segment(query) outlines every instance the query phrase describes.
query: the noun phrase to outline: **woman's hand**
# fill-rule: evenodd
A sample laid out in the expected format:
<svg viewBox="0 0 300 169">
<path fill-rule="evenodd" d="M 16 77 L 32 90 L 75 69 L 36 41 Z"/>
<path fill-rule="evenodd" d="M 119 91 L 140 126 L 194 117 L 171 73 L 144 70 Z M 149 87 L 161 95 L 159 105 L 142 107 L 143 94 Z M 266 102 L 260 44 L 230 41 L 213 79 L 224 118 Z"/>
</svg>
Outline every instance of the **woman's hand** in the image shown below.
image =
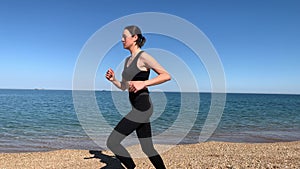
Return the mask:
<svg viewBox="0 0 300 169">
<path fill-rule="evenodd" d="M 128 87 L 129 92 L 134 92 L 134 93 L 138 92 L 138 91 L 143 89 L 146 88 L 145 82 L 143 81 L 130 81 L 129 84 L 129 89 Z"/>
<path fill-rule="evenodd" d="M 116 80 L 115 79 L 115 75 L 113 70 L 111 69 L 110 69 L 106 72 L 106 76 L 107 80 L 112 81 Z"/>
</svg>

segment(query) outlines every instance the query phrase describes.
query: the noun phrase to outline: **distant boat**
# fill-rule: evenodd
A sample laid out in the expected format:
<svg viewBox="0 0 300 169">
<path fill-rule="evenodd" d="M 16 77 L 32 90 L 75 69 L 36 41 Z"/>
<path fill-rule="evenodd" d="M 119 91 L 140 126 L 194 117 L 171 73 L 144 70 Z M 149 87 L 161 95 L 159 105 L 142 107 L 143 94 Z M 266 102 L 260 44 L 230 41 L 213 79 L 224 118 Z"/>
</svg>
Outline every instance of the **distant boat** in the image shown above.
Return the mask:
<svg viewBox="0 0 300 169">
<path fill-rule="evenodd" d="M 34 88 L 34 90 L 46 90 L 43 88 Z"/>
</svg>

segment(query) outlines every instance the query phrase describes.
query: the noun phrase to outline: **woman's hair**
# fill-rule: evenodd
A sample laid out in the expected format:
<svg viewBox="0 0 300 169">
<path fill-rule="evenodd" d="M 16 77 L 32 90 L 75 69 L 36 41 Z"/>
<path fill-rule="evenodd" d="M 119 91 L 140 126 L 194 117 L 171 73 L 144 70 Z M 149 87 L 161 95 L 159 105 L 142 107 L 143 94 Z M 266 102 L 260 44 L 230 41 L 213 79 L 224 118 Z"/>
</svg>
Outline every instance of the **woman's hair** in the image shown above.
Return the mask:
<svg viewBox="0 0 300 169">
<path fill-rule="evenodd" d="M 136 42 L 136 43 L 140 48 L 145 44 L 146 40 L 147 39 L 143 36 L 141 31 L 140 28 L 134 25 L 130 25 L 132 26 L 128 26 L 123 29 L 126 29 L 130 32 L 132 36 L 135 35 L 139 36 L 138 37 L 137 41 Z"/>
</svg>

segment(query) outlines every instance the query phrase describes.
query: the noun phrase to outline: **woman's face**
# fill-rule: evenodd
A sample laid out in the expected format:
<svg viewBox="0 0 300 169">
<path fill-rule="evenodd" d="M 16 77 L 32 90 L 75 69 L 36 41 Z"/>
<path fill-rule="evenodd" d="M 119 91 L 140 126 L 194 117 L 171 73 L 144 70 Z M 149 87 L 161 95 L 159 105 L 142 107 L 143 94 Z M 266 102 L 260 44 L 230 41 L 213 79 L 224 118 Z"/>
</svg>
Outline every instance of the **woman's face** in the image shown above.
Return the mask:
<svg viewBox="0 0 300 169">
<path fill-rule="evenodd" d="M 123 31 L 122 38 L 123 47 L 126 49 L 129 49 L 131 46 L 135 45 L 136 42 L 135 41 L 137 40 L 136 36 L 132 36 L 130 32 L 126 29 Z"/>
</svg>

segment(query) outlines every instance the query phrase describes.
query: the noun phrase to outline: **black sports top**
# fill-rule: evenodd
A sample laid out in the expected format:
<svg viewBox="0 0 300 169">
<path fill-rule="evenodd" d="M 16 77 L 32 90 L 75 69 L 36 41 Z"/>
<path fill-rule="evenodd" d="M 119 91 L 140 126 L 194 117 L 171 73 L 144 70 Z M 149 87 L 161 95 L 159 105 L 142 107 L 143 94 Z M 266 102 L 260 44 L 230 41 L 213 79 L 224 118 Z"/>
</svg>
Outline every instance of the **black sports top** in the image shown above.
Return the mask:
<svg viewBox="0 0 300 169">
<path fill-rule="evenodd" d="M 144 81 L 149 79 L 150 71 L 151 70 L 146 71 L 142 71 L 137 67 L 137 63 L 138 59 L 143 51 L 140 51 L 129 66 L 127 68 L 127 63 L 129 59 L 129 56 L 126 60 L 124 65 L 124 69 L 122 73 L 122 78 L 126 80 L 127 81 Z M 143 89 L 138 92 L 137 93 L 137 94 L 143 92 L 147 92 L 148 94 L 148 89 Z"/>
</svg>

